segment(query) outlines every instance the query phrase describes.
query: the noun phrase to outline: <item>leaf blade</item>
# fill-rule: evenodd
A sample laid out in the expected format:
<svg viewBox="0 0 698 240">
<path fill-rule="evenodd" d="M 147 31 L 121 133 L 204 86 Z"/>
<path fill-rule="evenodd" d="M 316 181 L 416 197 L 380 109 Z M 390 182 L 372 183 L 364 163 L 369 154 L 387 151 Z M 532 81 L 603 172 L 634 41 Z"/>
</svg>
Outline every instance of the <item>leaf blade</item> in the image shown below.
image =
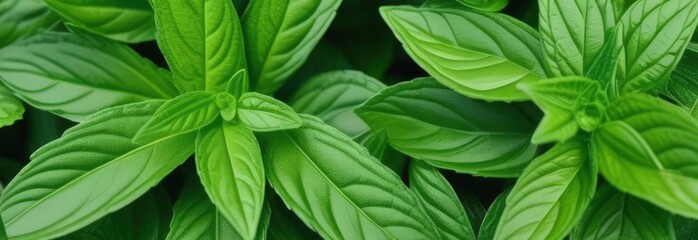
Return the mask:
<svg viewBox="0 0 698 240">
<path fill-rule="evenodd" d="M 284 103 L 269 96 L 254 92 L 250 92 L 242 95 L 239 100 L 238 107 L 238 115 L 241 122 L 251 130 L 261 132 L 273 131 L 298 128 L 302 125 L 301 120 L 292 108 Z"/>
<path fill-rule="evenodd" d="M 216 94 L 209 92 L 188 92 L 172 99 L 166 102 L 158 109 L 150 120 L 143 125 L 133 138 L 134 143 L 148 142 L 158 138 L 172 136 L 192 132 L 209 124 L 215 120 L 219 114 L 219 110 L 216 104 Z"/>
<path fill-rule="evenodd" d="M 59 22 L 59 16 L 52 12 L 44 2 L 39 0 L 5 0 L 0 3 L 0 47 L 4 47 L 25 36 L 31 35 L 39 32 L 42 28 L 46 28 Z"/>
</svg>

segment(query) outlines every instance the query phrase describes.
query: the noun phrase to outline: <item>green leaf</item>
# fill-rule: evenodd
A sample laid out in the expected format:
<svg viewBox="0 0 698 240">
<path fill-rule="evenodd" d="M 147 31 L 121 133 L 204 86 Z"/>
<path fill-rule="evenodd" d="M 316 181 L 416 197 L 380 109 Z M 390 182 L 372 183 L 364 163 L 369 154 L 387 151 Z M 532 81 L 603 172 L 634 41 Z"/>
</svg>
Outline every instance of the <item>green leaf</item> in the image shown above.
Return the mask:
<svg viewBox="0 0 698 240">
<path fill-rule="evenodd" d="M 291 211 L 285 206 L 279 197 L 273 197 L 274 199 L 270 201 L 271 211 L 272 213 L 268 230 L 268 239 L 277 240 L 292 240 L 296 239 L 315 240 L 320 240 L 322 239 L 317 233 L 310 229 Z M 277 196 L 273 191 L 268 193 Z"/>
<path fill-rule="evenodd" d="M 601 172 L 605 179 L 620 190 L 641 198 L 672 212 L 687 217 L 698 218 L 698 192 L 695 187 L 698 182 L 698 122 L 688 116 L 681 108 L 654 97 L 642 94 L 632 94 L 620 98 L 609 107 L 607 114 L 609 121 L 594 132 L 592 136 L 592 152 L 599 165 Z"/>
<path fill-rule="evenodd" d="M 458 2 L 468 7 L 483 11 L 492 12 L 497 12 L 501 10 L 507 6 L 509 2 L 509 0 L 455 0 Z"/>
<path fill-rule="evenodd" d="M 410 162 L 409 173 L 409 178 L 410 188 L 415 194 L 424 206 L 431 220 L 436 224 L 437 230 L 442 239 L 475 239 L 475 235 L 464 208 L 450 184 L 441 174 L 437 169 L 421 161 L 416 160 Z"/>
<path fill-rule="evenodd" d="M 691 240 L 697 236 L 698 236 L 698 219 L 690 219 L 675 215 L 673 219 L 676 237 L 677 240 Z"/>
<path fill-rule="evenodd" d="M 367 150 L 336 129 L 324 124 L 321 120 L 302 114 L 303 128 L 277 132 L 262 135 L 266 172 L 270 183 L 288 206 L 308 225 L 327 239 L 402 239 L 407 238 L 424 239 L 438 236 L 434 224 L 430 220 L 416 197 L 402 182 L 399 177 L 370 155 Z"/>
<path fill-rule="evenodd" d="M 314 47 L 318 42 L 331 23 L 342 0 L 276 0 L 274 1 L 251 1 L 242 19 L 246 48 L 248 54 L 250 77 L 256 81 L 256 91 L 263 93 L 273 93 L 303 64 Z"/>
<path fill-rule="evenodd" d="M 535 123 L 521 109 L 514 105 L 501 103 L 490 103 L 465 97 L 449 89 L 430 78 L 424 78 L 391 86 L 369 100 L 356 111 L 371 127 L 376 134 L 387 134 L 389 143 L 396 149 L 416 159 L 423 160 L 432 165 L 439 167 L 480 176 L 497 177 L 516 177 L 534 156 L 537 146 L 529 143 Z"/>
<path fill-rule="evenodd" d="M 44 2 L 40 0 L 4 0 L 0 2 L 0 47 L 4 47 L 25 36 L 34 34 L 44 28 L 47 28 L 59 22 L 59 16 L 52 12 Z"/>
<path fill-rule="evenodd" d="M 129 205 L 118 211 L 110 214 L 84 228 L 72 233 L 60 239 L 83 240 L 91 240 L 95 239 L 108 240 L 142 240 L 146 239 L 155 240 L 164 240 L 169 230 L 169 224 L 172 217 L 172 207 L 164 188 L 156 187 Z"/>
<path fill-rule="evenodd" d="M 513 18 L 500 14 L 444 9 L 423 9 L 404 6 L 402 7 L 382 7 L 380 11 L 383 17 L 414 61 L 440 82 L 452 89 L 469 97 L 487 100 L 506 101 L 519 101 L 529 99 L 526 95 L 515 87 L 518 82 L 534 82 L 546 76 L 542 63 L 542 55 L 537 32 L 526 25 Z"/>
<path fill-rule="evenodd" d="M 241 240 L 243 239 L 218 211 L 211 201 L 198 180 L 192 178 L 185 185 L 174 207 L 174 215 L 170 227 L 171 230 L 167 236 L 168 240 L 190 239 L 211 240 Z"/>
<path fill-rule="evenodd" d="M 264 132 L 298 128 L 302 125 L 301 120 L 291 107 L 280 101 L 268 96 L 254 92 L 250 92 L 242 95 L 239 100 L 238 107 L 238 115 L 241 122 L 251 130 L 259 132 Z"/>
<path fill-rule="evenodd" d="M 591 239 L 675 239 L 671 214 L 651 204 L 639 199 L 618 191 L 609 185 L 605 185 L 599 189 L 582 219 L 570 236 L 572 240 Z"/>
<path fill-rule="evenodd" d="M 196 146 L 196 164 L 199 176 L 203 185 L 211 200 L 221 213 L 244 239 L 254 239 L 260 218 L 264 200 L 265 179 L 261 153 L 256 139 L 253 133 L 243 125 L 220 121 L 199 130 Z"/>
<path fill-rule="evenodd" d="M 606 30 L 615 26 L 615 14 L 612 1 L 600 0 L 581 0 L 577 1 L 561 0 L 540 0 L 538 4 L 540 11 L 540 23 L 541 39 L 545 56 L 546 64 L 552 75 L 557 77 L 574 75 L 583 76 L 587 71 L 602 48 L 607 37 L 605 36 Z"/>
<path fill-rule="evenodd" d="M 478 233 L 477 238 L 479 240 L 493 240 L 495 235 L 497 226 L 500 221 L 506 205 L 506 200 L 509 195 L 511 191 L 511 187 L 497 196 L 487 211 L 487 212 Z"/>
<path fill-rule="evenodd" d="M 224 92 L 229 79 L 238 71 L 246 68 L 245 52 L 241 26 L 235 8 L 230 0 L 210 0 L 202 1 L 180 0 L 149 0 L 155 12 L 155 22 L 158 30 L 157 39 L 158 44 L 174 75 L 175 80 L 179 88 L 185 91 L 195 91 L 200 90 Z"/>
<path fill-rule="evenodd" d="M 663 83 L 668 77 L 680 59 L 698 22 L 698 1 L 692 0 L 643 0 L 635 2 L 627 11 L 618 24 L 617 33 L 618 37 L 617 46 L 621 51 L 618 62 L 615 87 L 622 93 L 628 93 L 649 90 Z"/>
<path fill-rule="evenodd" d="M 125 206 L 137 198 L 167 175 L 190 156 L 193 151 L 194 135 L 186 135 L 158 139 L 146 144 L 133 144 L 131 140 L 139 128 L 149 120 L 163 101 L 157 100 L 120 106 L 101 111 L 82 123 L 66 131 L 61 138 L 46 145 L 34 153 L 31 161 L 8 186 L 0 199 L 0 211 L 9 235 L 14 239 L 48 239 L 57 237 L 81 228 L 108 214 Z"/>
<path fill-rule="evenodd" d="M 695 119 L 698 119 L 698 70 L 696 70 L 696 66 L 698 66 L 698 43 L 689 43 L 683 57 L 670 77 L 668 84 L 664 93 L 674 100 L 680 105 L 687 109 Z"/>
<path fill-rule="evenodd" d="M 241 69 L 232 76 L 228 83 L 227 88 L 227 92 L 231 94 L 236 97 L 240 97 L 243 94 L 249 91 L 249 77 L 246 70 L 245 69 Z"/>
<path fill-rule="evenodd" d="M 478 231 L 486 213 L 486 209 L 480 200 L 478 196 L 463 186 L 459 186 L 459 188 L 455 188 L 456 193 L 460 201 L 463 206 L 468 217 L 469 223 L 472 227 L 474 233 Z"/>
<path fill-rule="evenodd" d="M 8 239 L 5 229 L 4 224 L 1 224 L 1 222 L 3 222 L 2 218 L 0 217 L 0 240 L 8 240 Z"/>
<path fill-rule="evenodd" d="M 218 93 L 216 96 L 216 105 L 220 111 L 220 114 L 224 120 L 229 121 L 233 121 L 236 115 L 237 111 L 237 99 L 232 95 L 228 93 Z"/>
<path fill-rule="evenodd" d="M 598 100 L 603 99 L 598 82 L 582 77 L 565 77 L 549 79 L 529 84 L 522 84 L 518 86 L 527 93 L 536 104 L 545 114 L 534 133 L 531 142 L 538 144 L 553 142 L 563 142 L 575 136 L 577 133 L 582 122 L 581 116 L 584 112 L 578 112 L 578 107 L 588 106 L 588 104 L 594 104 L 594 100 Z M 590 120 L 599 123 L 603 118 L 603 111 L 599 111 L 595 118 Z"/>
<path fill-rule="evenodd" d="M 153 16 L 153 12 L 147 1 L 143 0 L 122 0 L 118 1 L 104 0 L 45 0 L 46 3 L 66 21 L 69 25 L 78 27 L 114 40 L 132 43 L 154 40 L 156 31 Z"/>
<path fill-rule="evenodd" d="M 164 99 L 173 97 L 178 94 L 168 73 L 142 57 L 125 45 L 87 34 L 75 34 L 46 32 L 21 41 L 0 50 L 0 79 L 24 101 L 35 107 L 74 121 L 82 121 L 89 115 L 105 108 L 152 99 Z"/>
<path fill-rule="evenodd" d="M 158 109 L 150 120 L 142 126 L 133 139 L 133 142 L 138 143 L 150 142 L 155 139 L 177 135 L 192 132 L 210 124 L 219 116 L 219 109 L 216 103 L 217 94 L 210 92 L 197 91 L 195 92 L 189 92 L 176 97 L 166 102 Z"/>
<path fill-rule="evenodd" d="M 588 158 L 586 144 L 577 140 L 572 140 L 567 142 L 558 144 L 547 152 L 531 162 L 517 181 L 506 201 L 506 206 L 497 227 L 494 239 L 561 239 L 569 233 L 583 215 L 584 211 L 594 195 L 597 181 L 597 167 Z"/>
<path fill-rule="evenodd" d="M 9 126 L 13 125 L 15 121 L 23 119 L 23 115 L 25 111 L 25 109 L 20 100 L 16 98 L 14 94 L 1 83 L 0 84 L 0 127 Z"/>
</svg>

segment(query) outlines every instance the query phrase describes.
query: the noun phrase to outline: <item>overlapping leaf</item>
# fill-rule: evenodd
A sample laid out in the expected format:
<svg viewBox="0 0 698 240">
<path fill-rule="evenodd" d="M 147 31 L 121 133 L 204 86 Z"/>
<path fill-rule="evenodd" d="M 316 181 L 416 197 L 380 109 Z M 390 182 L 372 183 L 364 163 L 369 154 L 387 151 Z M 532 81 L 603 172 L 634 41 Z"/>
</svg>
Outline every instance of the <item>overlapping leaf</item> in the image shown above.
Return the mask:
<svg viewBox="0 0 698 240">
<path fill-rule="evenodd" d="M 238 108 L 238 114 L 239 118 L 244 125 L 251 130 L 263 132 L 297 128 L 301 126 L 301 120 L 291 107 L 280 101 L 275 99 L 272 97 L 257 93 L 253 92 L 243 94 L 240 98 Z"/>
<path fill-rule="evenodd" d="M 133 141 L 136 143 L 149 142 L 155 139 L 172 136 L 195 131 L 213 122 L 219 114 L 219 110 L 216 104 L 216 98 L 217 94 L 210 92 L 197 91 L 183 94 L 165 103 L 156 111 L 151 119 L 146 123 L 141 128 L 134 137 Z"/>
<path fill-rule="evenodd" d="M 191 179 L 184 187 L 174 207 L 174 215 L 170 227 L 171 230 L 167 236 L 167 240 L 190 239 L 213 240 L 239 240 L 243 239 L 227 221 L 211 202 L 208 196 L 200 184 L 197 179 Z"/>
<path fill-rule="evenodd" d="M 506 7 L 509 2 L 509 0 L 455 0 L 458 2 L 466 6 L 483 11 L 496 12 L 501 10 L 505 7 Z"/>
<path fill-rule="evenodd" d="M 698 119 L 698 69 L 695 68 L 698 66 L 698 43 L 689 43 L 689 44 L 681 60 L 671 75 L 664 93 L 668 95 L 680 105 L 687 109 L 694 118 Z"/>
<path fill-rule="evenodd" d="M 500 221 L 506 205 L 506 200 L 512 189 L 508 189 L 503 192 L 496 198 L 488 209 L 478 233 L 477 238 L 479 240 L 493 240 L 495 235 L 497 226 Z"/>
<path fill-rule="evenodd" d="M 13 124 L 14 122 L 22 119 L 25 109 L 20 100 L 16 98 L 14 94 L 1 83 L 0 84 L 0 127 L 9 126 Z"/>
<path fill-rule="evenodd" d="M 47 28 L 59 22 L 59 16 L 50 10 L 46 4 L 41 0 L 5 0 L 0 2 L 0 47 L 3 47 L 23 37 L 36 33 L 42 29 Z"/>
</svg>

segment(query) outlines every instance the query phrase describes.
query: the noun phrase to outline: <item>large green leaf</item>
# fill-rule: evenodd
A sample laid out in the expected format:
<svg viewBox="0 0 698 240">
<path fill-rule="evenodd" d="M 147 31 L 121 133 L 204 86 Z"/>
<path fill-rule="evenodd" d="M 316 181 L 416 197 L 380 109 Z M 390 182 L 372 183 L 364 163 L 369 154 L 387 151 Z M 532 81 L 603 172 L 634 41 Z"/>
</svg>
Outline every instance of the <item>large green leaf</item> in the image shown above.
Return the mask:
<svg viewBox="0 0 698 240">
<path fill-rule="evenodd" d="M 0 50 L 0 79 L 23 100 L 34 107 L 51 112 L 74 121 L 82 121 L 89 115 L 105 108 L 152 99 L 161 99 L 175 97 L 178 93 L 168 73 L 142 57 L 125 45 L 87 34 L 77 34 L 46 32 L 18 42 Z"/>
<path fill-rule="evenodd" d="M 421 161 L 415 160 L 410 163 L 409 172 L 409 180 L 410 188 L 415 194 L 424 206 L 430 218 L 436 225 L 438 231 L 442 239 L 454 239 L 456 240 L 475 239 L 475 235 L 464 208 L 450 184 L 441 174 L 437 169 Z"/>
<path fill-rule="evenodd" d="M 104 240 L 164 240 L 169 231 L 169 224 L 172 217 L 172 208 L 167 195 L 163 188 L 156 187 L 129 205 L 118 211 L 108 215 L 90 225 L 71 234 L 60 239 L 71 240 L 93 240 L 97 239 Z"/>
<path fill-rule="evenodd" d="M 20 100 L 6 87 L 0 82 L 0 127 L 11 126 L 14 122 L 22 119 L 25 109 Z"/>
<path fill-rule="evenodd" d="M 445 9 L 423 9 L 405 6 L 403 7 L 381 7 L 381 14 L 411 57 L 432 76 L 445 85 L 458 92 L 470 97 L 488 100 L 515 101 L 526 100 L 529 97 L 515 87 L 518 82 L 534 82 L 546 76 L 542 63 L 542 55 L 537 32 L 514 18 L 501 14 Z"/>
<path fill-rule="evenodd" d="M 698 219 L 698 158 L 698 121 L 689 117 L 681 108 L 654 97 L 642 94 L 632 94 L 619 99 L 610 106 L 607 112 L 609 121 L 592 134 L 592 151 L 606 180 L 619 189 L 646 200 L 679 215 Z"/>
<path fill-rule="evenodd" d="M 256 91 L 263 93 L 273 93 L 303 64 L 312 50 L 331 23 L 342 0 L 257 0 L 250 2 L 242 20 L 246 47 L 249 63 L 250 77 L 256 84 Z"/>
<path fill-rule="evenodd" d="M 694 118 L 698 119 L 698 69 L 695 68 L 698 66 L 698 43 L 690 43 L 687 48 L 681 60 L 672 74 L 665 90 L 664 93 L 669 96 L 682 106 L 688 110 Z"/>
<path fill-rule="evenodd" d="M 496 197 L 495 199 L 488 209 L 477 236 L 477 240 L 493 240 L 495 235 L 497 226 L 500 221 L 506 205 L 506 200 L 511 191 L 511 188 L 509 188 Z"/>
<path fill-rule="evenodd" d="M 196 166 L 202 183 L 211 200 L 242 237 L 254 240 L 264 202 L 265 179 L 264 170 L 260 149 L 254 134 L 242 124 L 223 121 L 218 121 L 198 131 L 196 147 Z"/>
<path fill-rule="evenodd" d="M 25 36 L 33 34 L 37 32 L 43 28 L 47 28 L 59 21 L 59 16 L 52 12 L 42 0 L 4 0 L 0 2 L 0 47 L 3 47 Z"/>
<path fill-rule="evenodd" d="M 675 239 L 672 221 L 672 217 L 670 213 L 642 200 L 618 191 L 609 185 L 605 185 L 599 189 L 582 219 L 569 238 L 573 240 L 589 239 L 587 240 L 602 239 L 610 240 L 621 239 L 636 239 L 640 240 L 645 239 L 649 240 L 656 239 Z"/>
<path fill-rule="evenodd" d="M 166 176 L 193 153 L 194 135 L 182 135 L 177 137 L 163 138 L 144 144 L 134 144 L 131 140 L 140 126 L 146 123 L 156 110 L 164 101 L 155 100 L 116 107 L 99 112 L 84 122 L 66 131 L 62 137 L 44 146 L 32 155 L 32 160 L 7 187 L 0 200 L 0 211 L 9 235 L 15 239 L 48 239 L 57 237 L 81 228 L 106 215 L 130 203 Z"/>
<path fill-rule="evenodd" d="M 111 39 L 132 43 L 154 40 L 156 32 L 152 9 L 146 0 L 121 0 L 117 1 L 109 0 L 44 0 L 50 7 L 64 18 L 69 25 L 75 26 Z"/>
<path fill-rule="evenodd" d="M 369 100 L 356 111 L 377 134 L 387 134 L 389 143 L 396 149 L 414 158 L 426 161 L 435 166 L 481 176 L 498 177 L 516 177 L 534 156 L 537 146 L 529 143 L 535 123 L 521 109 L 514 105 L 501 103 L 490 103 L 465 97 L 449 89 L 430 78 L 424 78 L 391 86 Z"/>
<path fill-rule="evenodd" d="M 269 96 L 253 92 L 249 93 L 244 93 L 240 98 L 238 106 L 238 115 L 240 120 L 245 126 L 254 131 L 263 132 L 297 128 L 301 126 L 301 120 L 292 108 L 284 103 Z"/>
<path fill-rule="evenodd" d="M 615 26 L 615 14 L 612 1 L 602 0 L 579 0 L 575 1 L 563 0 L 540 0 L 538 4 L 540 11 L 540 23 L 541 39 L 547 67 L 553 76 L 583 76 L 591 65 L 604 44 L 607 37 L 605 36 L 606 30 Z"/>
<path fill-rule="evenodd" d="M 494 239 L 561 239 L 569 233 L 583 215 L 584 211 L 595 193 L 597 178 L 597 168 L 593 162 L 588 159 L 586 143 L 576 140 L 571 140 L 564 143 L 560 143 L 541 156 L 532 161 L 517 181 L 506 201 L 506 206 L 497 227 Z"/>
<path fill-rule="evenodd" d="M 626 93 L 649 90 L 663 83 L 668 77 L 679 61 L 698 23 L 698 1 L 692 0 L 641 0 L 634 3 L 627 11 L 618 24 L 617 33 L 617 47 L 621 49 L 618 61 L 617 79 L 615 84 L 621 93 Z"/>
<path fill-rule="evenodd" d="M 176 97 L 166 102 L 160 107 L 157 110 L 149 121 L 142 126 L 133 139 L 134 143 L 148 142 L 159 138 L 172 136 L 195 131 L 213 122 L 219 115 L 219 109 L 216 103 L 216 98 L 218 94 L 210 92 L 197 91 L 195 92 L 189 92 Z"/>
<path fill-rule="evenodd" d="M 398 239 L 411 238 L 420 239 L 435 238 L 439 235 L 416 196 L 403 184 L 399 177 L 370 155 L 368 151 L 343 133 L 325 124 L 317 118 L 302 114 L 303 127 L 295 130 L 289 130 L 262 135 L 265 148 L 263 154 L 267 175 L 270 183 L 288 206 L 307 224 L 327 239 Z"/>
<path fill-rule="evenodd" d="M 230 0 L 149 0 L 155 12 L 155 21 L 158 31 L 157 38 L 158 44 L 172 71 L 179 88 L 185 91 L 192 91 L 201 90 L 225 92 L 228 81 L 238 70 L 246 68 L 245 52 L 241 27 L 235 8 Z"/>
</svg>

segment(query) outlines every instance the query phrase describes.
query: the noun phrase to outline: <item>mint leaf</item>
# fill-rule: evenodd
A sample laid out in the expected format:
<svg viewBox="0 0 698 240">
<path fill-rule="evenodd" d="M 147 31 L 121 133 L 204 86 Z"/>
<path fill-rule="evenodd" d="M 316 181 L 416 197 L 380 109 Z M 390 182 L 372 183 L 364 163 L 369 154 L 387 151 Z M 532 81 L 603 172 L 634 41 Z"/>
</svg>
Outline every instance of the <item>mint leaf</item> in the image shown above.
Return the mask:
<svg viewBox="0 0 698 240">
<path fill-rule="evenodd" d="M 305 61 L 313 48 L 318 42 L 331 23 L 342 0 L 277 0 L 275 1 L 251 1 L 242 19 L 242 23 L 249 63 L 250 78 L 256 81 L 256 91 L 269 94 L 275 92 Z"/>
<path fill-rule="evenodd" d="M 133 43 L 154 40 L 156 31 L 153 16 L 153 12 L 147 1 L 143 0 L 122 0 L 118 1 L 102 0 L 44 0 L 48 5 L 65 19 L 68 24 L 118 41 Z"/>
<path fill-rule="evenodd" d="M 698 43 L 689 43 L 689 44 L 681 60 L 671 75 L 666 88 L 663 92 L 680 105 L 690 112 L 694 119 L 698 119 L 698 71 L 695 66 L 698 66 Z"/>
<path fill-rule="evenodd" d="M 363 148 L 344 134 L 314 117 L 302 115 L 303 128 L 264 134 L 262 138 L 266 172 L 271 185 L 289 207 L 308 225 L 327 239 L 385 239 L 428 238 L 438 235 L 433 224 L 415 196 L 390 169 L 382 165 Z"/>
<path fill-rule="evenodd" d="M 233 95 L 226 93 L 220 93 L 216 95 L 216 99 L 215 101 L 217 106 L 220 111 L 220 114 L 224 120 L 229 121 L 233 121 L 236 115 L 237 111 L 237 99 Z"/>
<path fill-rule="evenodd" d="M 143 144 L 134 144 L 131 140 L 140 126 L 146 123 L 164 101 L 156 100 L 116 107 L 101 111 L 82 123 L 70 129 L 60 138 L 42 147 L 32 155 L 32 160 L 13 180 L 6 188 L 0 200 L 0 211 L 10 238 L 47 239 L 55 238 L 79 229 L 112 212 L 125 206 L 140 196 L 172 171 L 193 153 L 194 136 L 190 135 L 162 138 Z"/>
<path fill-rule="evenodd" d="M 239 100 L 238 109 L 238 114 L 239 118 L 243 124 L 253 131 L 264 132 L 298 128 L 301 126 L 301 120 L 291 107 L 280 101 L 268 96 L 254 92 L 242 94 Z"/>
<path fill-rule="evenodd" d="M 573 240 L 584 239 L 675 239 L 672 221 L 672 217 L 670 213 L 640 199 L 633 197 L 628 194 L 620 192 L 608 185 L 600 187 L 581 221 L 569 237 Z"/>
<path fill-rule="evenodd" d="M 595 0 L 570 1 L 566 0 L 538 0 L 541 37 L 546 64 L 553 76 L 557 77 L 574 75 L 583 76 L 592 64 L 607 39 L 606 30 L 615 27 L 615 15 L 612 1 Z"/>
<path fill-rule="evenodd" d="M 641 91 L 646 91 L 660 85 L 667 79 L 682 55 L 698 22 L 698 1 L 690 0 L 645 0 L 637 2 L 630 7 L 620 20 L 617 31 L 618 39 L 617 47 L 622 50 L 618 61 L 617 80 L 615 84 L 622 94 Z"/>
<path fill-rule="evenodd" d="M 20 100 L 16 98 L 14 94 L 2 84 L 0 82 L 0 127 L 11 126 L 14 122 L 22 119 L 25 109 Z"/>
<path fill-rule="evenodd" d="M 152 99 L 164 99 L 173 97 L 178 94 L 168 73 L 142 57 L 125 45 L 89 34 L 77 34 L 45 32 L 18 42 L 0 50 L 0 79 L 23 100 L 34 107 L 51 112 L 73 121 L 82 121 L 89 115 L 105 108 Z"/>
<path fill-rule="evenodd" d="M 59 22 L 59 16 L 49 9 L 47 5 L 41 0 L 4 0 L 0 2 L 0 47 L 6 46 L 25 36 L 29 36 L 38 32 L 43 28 L 46 28 Z"/>
<path fill-rule="evenodd" d="M 243 239 L 220 213 L 213 204 L 197 179 L 190 179 L 184 186 L 182 191 L 174 207 L 174 215 L 170 224 L 170 231 L 167 236 L 167 240 L 188 239 L 199 239 L 222 240 L 230 239 L 235 240 Z"/>
<path fill-rule="evenodd" d="M 498 225 L 494 239 L 562 239 L 570 232 L 582 216 L 594 194 L 597 180 L 597 167 L 588 157 L 586 144 L 575 139 L 567 142 L 558 144 L 541 156 L 533 160 L 518 179 L 506 201 L 506 206 Z"/>
<path fill-rule="evenodd" d="M 356 111 L 369 125 L 376 134 L 387 134 L 389 144 L 396 149 L 416 159 L 423 160 L 435 166 L 480 176 L 495 177 L 516 177 L 534 156 L 537 146 L 530 143 L 532 133 L 535 124 L 518 106 L 501 103 L 490 103 L 465 97 L 449 89 L 430 78 L 423 78 L 391 86 L 370 99 Z"/>
<path fill-rule="evenodd" d="M 203 185 L 211 200 L 220 212 L 244 239 L 254 239 L 259 222 L 264 200 L 265 179 L 261 153 L 256 139 L 253 133 L 243 125 L 221 121 L 217 121 L 199 131 L 196 147 L 196 163 L 199 176 Z"/>
<path fill-rule="evenodd" d="M 495 235 L 497 226 L 500 221 L 506 205 L 506 200 L 511 191 L 511 187 L 497 196 L 487 211 L 477 236 L 477 240 L 493 240 Z"/>
<path fill-rule="evenodd" d="M 409 55 L 432 76 L 443 84 L 456 91 L 469 97 L 493 101 L 516 101 L 527 100 L 529 97 L 515 87 L 518 82 L 534 82 L 546 76 L 542 63 L 542 55 L 537 32 L 519 21 L 506 15 L 446 9 L 424 9 L 402 6 L 400 7 L 381 7 L 381 14 Z"/>
<path fill-rule="evenodd" d="M 216 103 L 217 94 L 206 92 L 197 91 L 183 94 L 168 101 L 159 108 L 157 110 L 149 121 L 142 126 L 133 139 L 133 143 L 140 143 L 149 142 L 155 139 L 187 133 L 195 131 L 213 122 L 219 114 L 219 109 Z"/>
<path fill-rule="evenodd" d="M 193 2 L 188 0 L 149 0 L 155 12 L 155 20 L 158 31 L 157 42 L 171 69 L 179 88 L 187 92 L 200 90 L 225 92 L 228 81 L 237 71 L 246 67 L 245 53 L 241 26 L 232 2 L 228 0 L 210 0 Z"/>
<path fill-rule="evenodd" d="M 242 69 L 240 70 L 234 74 L 228 82 L 227 88 L 227 92 L 231 94 L 236 97 L 240 97 L 243 94 L 249 91 L 249 78 L 246 69 Z"/>
<path fill-rule="evenodd" d="M 605 179 L 621 191 L 629 193 L 679 215 L 696 218 L 698 214 L 698 193 L 694 190 L 698 180 L 698 145 L 698 122 L 688 116 L 681 108 L 654 97 L 642 94 L 632 94 L 618 99 L 609 107 L 607 114 L 609 122 L 603 125 L 592 134 L 592 151 L 599 164 L 600 170 Z"/>
<path fill-rule="evenodd" d="M 475 239 L 475 235 L 464 208 L 450 184 L 441 174 L 437 169 L 421 161 L 416 160 L 410 162 L 409 173 L 409 182 L 410 188 L 415 194 L 424 206 L 429 217 L 436 225 L 437 230 L 442 239 Z"/>
</svg>

